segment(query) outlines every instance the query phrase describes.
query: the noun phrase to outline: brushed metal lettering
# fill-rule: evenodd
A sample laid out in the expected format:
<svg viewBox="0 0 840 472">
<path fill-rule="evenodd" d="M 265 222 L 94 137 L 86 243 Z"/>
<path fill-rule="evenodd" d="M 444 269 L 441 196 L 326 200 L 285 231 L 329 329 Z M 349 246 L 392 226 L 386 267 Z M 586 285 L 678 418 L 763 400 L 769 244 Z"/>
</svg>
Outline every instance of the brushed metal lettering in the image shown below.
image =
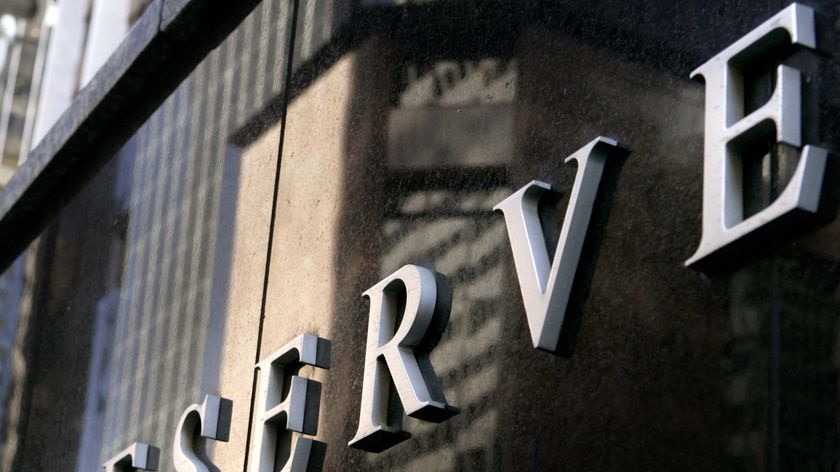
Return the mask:
<svg viewBox="0 0 840 472">
<path fill-rule="evenodd" d="M 160 454 L 160 450 L 156 447 L 146 443 L 136 442 L 107 461 L 102 466 L 106 472 L 129 472 L 133 470 L 145 470 L 154 471 L 158 470 L 158 465 Z"/>
<path fill-rule="evenodd" d="M 408 438 L 410 434 L 401 429 L 401 424 L 388 421 L 392 381 L 405 414 L 422 420 L 439 423 L 457 414 L 458 410 L 447 403 L 438 379 L 428 360 L 428 352 L 431 348 L 425 341 L 435 318 L 447 320 L 452 301 L 443 297 L 434 271 L 414 265 L 406 265 L 372 287 L 362 294 L 370 300 L 370 310 L 359 426 L 348 446 L 371 452 L 381 452 Z M 402 313 L 402 320 L 397 323 Z"/>
<path fill-rule="evenodd" d="M 827 159 L 827 151 L 808 144 L 802 148 L 800 160 L 792 178 L 778 198 L 762 211 L 744 219 L 743 167 L 738 151 L 766 139 L 775 130 L 775 141 L 797 148 L 802 147 L 801 124 L 801 72 L 786 65 L 776 67 L 777 83 L 771 97 L 764 105 L 745 116 L 743 73 L 754 61 L 771 56 L 781 47 L 792 44 L 812 49 L 816 47 L 814 10 L 795 2 L 771 18 L 692 72 L 691 78 L 702 76 L 706 83 L 702 233 L 698 250 L 685 262 L 686 266 L 701 270 L 718 266 L 735 244 L 760 230 L 770 230 L 768 224 L 783 225 L 793 218 L 816 213 L 820 201 Z"/>
<path fill-rule="evenodd" d="M 577 171 L 553 260 L 550 260 L 539 213 L 540 202 L 549 197 L 559 197 L 559 193 L 546 183 L 538 181 L 532 181 L 495 206 L 494 210 L 502 213 L 506 224 L 532 341 L 535 348 L 552 352 L 556 351 L 580 257 L 598 191 L 608 159 L 625 158 L 629 150 L 615 141 L 604 137 L 598 137 L 567 158 L 564 162 L 577 161 Z"/>
<path fill-rule="evenodd" d="M 179 421 L 175 436 L 173 448 L 173 459 L 176 472 L 210 472 L 208 468 L 197 455 L 194 449 L 196 436 L 226 442 L 229 438 L 232 408 L 232 401 L 215 395 L 206 395 L 202 404 L 193 404 L 186 409 Z"/>
<path fill-rule="evenodd" d="M 283 385 L 288 371 L 297 369 L 305 365 L 328 369 L 330 361 L 330 346 L 327 340 L 308 334 L 302 334 L 258 363 L 256 367 L 259 371 L 259 388 L 257 393 L 255 425 L 249 472 L 274 472 L 279 437 L 286 431 L 310 435 L 317 434 L 320 383 L 295 375 L 289 375 L 290 389 L 283 399 Z M 309 468 L 310 458 L 315 441 L 309 438 L 293 437 L 288 458 L 281 472 L 304 472 Z"/>
</svg>

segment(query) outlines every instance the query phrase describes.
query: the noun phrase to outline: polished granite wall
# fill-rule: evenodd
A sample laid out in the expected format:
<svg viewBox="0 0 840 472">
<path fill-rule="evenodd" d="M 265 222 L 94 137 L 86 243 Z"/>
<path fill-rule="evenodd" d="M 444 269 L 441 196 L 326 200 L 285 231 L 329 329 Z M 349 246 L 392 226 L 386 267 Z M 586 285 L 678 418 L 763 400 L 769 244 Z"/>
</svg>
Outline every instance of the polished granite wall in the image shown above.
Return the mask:
<svg viewBox="0 0 840 472">
<path fill-rule="evenodd" d="M 831 221 L 791 241 L 755 248 L 755 256 L 710 276 L 682 266 L 700 241 L 705 91 L 688 73 L 785 6 L 782 2 L 548 1 L 504 2 L 369 2 L 264 0 L 184 81 L 115 157 L 69 201 L 58 217 L 5 274 L 1 316 L 15 322 L 14 361 L 0 431 L 0 470 L 44 470 L 56 466 L 87 471 L 136 440 L 162 448 L 162 470 L 170 470 L 175 426 L 184 409 L 210 392 L 233 400 L 230 441 L 206 443 L 206 456 L 222 471 L 246 469 L 256 380 L 253 365 L 304 331 L 331 340 L 332 362 L 328 370 L 305 367 L 299 372 L 322 383 L 317 439 L 325 444 L 322 470 L 835 470 L 840 462 L 840 319 L 840 224 Z M 361 293 L 405 264 L 429 265 L 450 279 L 453 294 L 450 320 L 430 358 L 448 399 L 462 413 L 440 424 L 404 419 L 412 438 L 378 455 L 346 447 L 358 424 L 369 308 Z M 562 160 L 600 134 L 615 138 L 631 148 L 592 224 L 558 356 L 532 348 L 503 218 L 491 207 L 535 178 L 570 190 L 576 169 Z M 783 60 L 804 72 L 804 141 L 840 150 L 837 116 L 840 109 L 840 9 L 830 1 L 806 1 L 818 11 L 818 52 L 793 51 Z M 794 165 L 773 149 L 759 161 L 746 163 L 751 184 L 748 213 L 773 200 L 788 180 Z M 750 106 L 760 105 L 774 85 L 770 67 L 751 71 Z M 554 219 L 559 228 L 567 199 L 562 199 Z"/>
</svg>

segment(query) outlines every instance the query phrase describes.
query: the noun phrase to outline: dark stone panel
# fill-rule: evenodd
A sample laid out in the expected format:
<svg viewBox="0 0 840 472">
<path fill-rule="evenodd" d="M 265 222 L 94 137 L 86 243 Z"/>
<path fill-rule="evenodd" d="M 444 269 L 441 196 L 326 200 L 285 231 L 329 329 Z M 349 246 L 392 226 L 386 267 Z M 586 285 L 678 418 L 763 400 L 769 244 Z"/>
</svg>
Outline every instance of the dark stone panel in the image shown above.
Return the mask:
<svg viewBox="0 0 840 472">
<path fill-rule="evenodd" d="M 314 54 L 296 56 L 291 95 L 292 103 L 339 61 L 351 56 L 355 62 L 343 172 L 344 187 L 335 264 L 333 363 L 321 399 L 332 411 L 322 434 L 327 446 L 324 469 L 389 470 L 834 470 L 840 460 L 837 447 L 840 406 L 837 383 L 838 246 L 836 212 L 805 236 L 755 246 L 757 256 L 712 277 L 683 267 L 699 241 L 702 200 L 704 85 L 688 78 L 691 71 L 787 5 L 777 2 L 649 2 L 408 2 L 398 7 L 372 1 L 353 10 L 353 18 Z M 501 222 L 489 212 L 495 192 L 509 193 L 535 178 L 569 189 L 575 172 L 561 160 L 599 134 L 616 138 L 633 149 L 617 180 L 608 217 L 602 221 L 590 263 L 588 292 L 579 296 L 575 344 L 561 357 L 533 350 L 506 237 L 499 241 L 481 238 Z M 470 299 L 478 284 L 499 284 L 482 299 L 456 305 L 433 363 L 460 414 L 438 426 L 405 419 L 412 438 L 376 455 L 344 447 L 356 431 L 368 306 L 358 295 L 404 263 L 429 264 L 451 278 L 455 301 Z M 835 115 L 838 85 L 836 51 L 839 10 L 828 3 L 806 1 L 817 9 L 820 51 L 797 51 L 782 59 L 805 73 L 806 142 L 840 150 Z M 489 139 L 510 141 L 511 155 L 476 168 L 464 158 Z M 508 135 L 488 123 L 501 103 L 511 107 L 515 116 Z M 786 181 L 790 167 L 779 165 L 763 201 L 772 201 Z M 511 70 L 517 91 L 508 101 L 492 82 Z M 434 150 L 414 150 L 408 138 L 435 135 Z M 483 337 L 494 323 L 501 323 L 498 337 Z M 453 345 L 478 353 L 459 358 Z M 460 205 L 478 200 L 483 204 L 466 212 Z M 565 205 L 562 199 L 555 224 L 561 224 Z M 830 194 L 837 181 L 832 177 L 825 187 Z M 421 210 L 405 214 L 409 202 Z M 487 123 L 471 118 L 484 113 Z M 473 125 L 472 135 L 458 130 Z"/>
<path fill-rule="evenodd" d="M 156 0 L 149 5 L 118 48 L 87 86 L 82 89 L 71 105 L 19 169 L 0 194 L 0 240 L 4 249 L 0 253 L 0 267 L 5 267 L 33 239 L 49 220 L 131 136 L 170 94 L 193 70 L 198 63 L 237 27 L 258 2 L 189 2 L 184 5 L 162 30 L 161 22 L 164 0 Z"/>
<path fill-rule="evenodd" d="M 4 251 L 1 257 L 3 267 L 15 255 L 10 251 L 20 251 L 47 221 L 36 216 L 51 214 L 68 196 L 66 191 L 80 186 L 79 178 L 87 173 L 76 169 L 98 168 L 102 161 L 94 146 L 109 141 L 111 147 L 122 145 L 129 135 L 109 127 L 114 123 L 126 119 L 128 109 L 139 91 L 154 77 L 154 71 L 161 63 L 167 44 L 157 41 L 162 0 L 158 0 L 151 3 L 131 29 L 127 37 L 86 86 L 81 90 L 69 109 L 65 111 L 39 144 L 31 151 L 27 160 L 17 171 L 0 195 L 0 237 L 10 252 Z"/>
<path fill-rule="evenodd" d="M 37 283 L 30 285 L 31 302 L 18 314 L 29 328 L 21 346 L 25 356 L 18 361 L 26 368 L 13 372 L 14 384 L 23 400 L 5 420 L 0 436 L 7 440 L 14 437 L 14 448 L 3 451 L 12 457 L 0 457 L 11 462 L 11 470 L 22 471 L 51 470 L 61 463 L 63 468 L 73 470 L 85 437 L 85 410 L 91 406 L 85 402 L 90 393 L 86 387 L 96 335 L 102 336 L 104 303 L 113 302 L 114 295 L 108 293 L 119 284 L 113 277 L 121 271 L 122 257 L 127 222 L 112 191 L 119 169 L 118 161 L 113 159 L 79 195 L 75 202 L 66 208 L 61 219 L 52 223 L 31 247 L 30 251 L 38 256 Z"/>
<path fill-rule="evenodd" d="M 240 46 L 253 39 L 238 31 L 219 57 L 197 69 L 197 81 L 186 80 L 183 93 L 207 93 L 187 118 L 180 102 L 168 101 L 169 113 L 217 140 L 207 155 L 187 146 L 198 164 L 188 168 L 194 179 L 224 174 L 225 188 L 238 186 L 235 148 L 249 145 L 284 118 L 286 101 L 314 100 L 305 93 L 345 58 L 352 61 L 342 152 L 336 156 L 342 198 L 335 203 L 338 231 L 322 237 L 335 242 L 331 323 L 332 365 L 323 382 L 321 405 L 324 470 L 679 470 L 683 471 L 836 470 L 840 461 L 840 363 L 840 223 L 832 221 L 795 239 L 755 246 L 758 256 L 711 276 L 683 267 L 699 241 L 702 198 L 704 85 L 689 79 L 690 71 L 786 5 L 779 1 L 673 2 L 664 1 L 412 1 L 408 2 L 301 0 L 296 4 L 294 51 L 257 51 Z M 53 150 L 24 170 L 0 221 L 0 239 L 12 259 L 22 245 L 48 217 L 106 158 L 99 154 L 123 142 L 206 53 L 224 38 L 253 4 L 166 0 L 156 3 L 160 33 L 138 46 L 123 75 L 81 95 L 78 103 L 94 110 L 54 134 Z M 377 455 L 346 447 L 355 432 L 362 384 L 368 305 L 360 293 L 407 262 L 435 267 L 452 282 L 453 308 L 446 331 L 430 357 L 450 400 L 462 412 L 439 425 L 405 419 L 411 438 Z M 534 178 L 568 190 L 575 172 L 563 159 L 599 134 L 616 138 L 632 149 L 591 229 L 559 356 L 533 349 L 504 226 L 491 206 Z M 190 306 L 167 306 L 173 288 L 148 274 L 195 271 L 198 278 L 207 278 L 211 258 L 223 286 L 231 233 L 225 219 L 196 238 L 198 250 L 164 266 L 163 256 L 145 257 L 139 250 L 150 227 L 162 224 L 149 207 L 187 198 L 157 146 L 178 147 L 172 124 L 156 114 L 143 129 L 149 142 L 139 181 L 156 191 L 135 218 L 136 230 L 126 263 L 139 282 L 124 292 L 144 304 L 132 320 L 175 312 L 177 330 L 189 322 Z M 90 312 L 74 316 L 73 306 L 90 307 L 90 294 L 102 280 L 100 255 L 94 246 L 96 219 L 74 205 L 62 231 L 42 233 L 57 250 L 42 256 L 54 267 L 74 267 L 75 271 L 49 273 L 39 295 L 45 310 L 29 343 L 69 335 L 90 323 Z M 807 2 L 818 10 L 819 52 L 797 51 L 782 60 L 803 70 L 805 141 L 839 150 L 840 8 L 829 0 Z M 78 400 L 67 371 L 37 381 L 31 399 L 33 445 L 77 428 L 78 408 L 59 412 L 44 400 L 67 388 L 67 399 Z M 793 168 L 770 150 L 772 176 L 756 183 L 753 212 L 777 196 Z M 90 332 L 38 348 L 42 365 L 65 367 L 65 352 L 84 360 Z M 243 70 L 259 52 L 270 54 L 284 78 L 266 86 L 265 103 L 251 99 L 259 71 Z M 171 391 L 127 389 L 112 398 L 136 400 L 143 415 L 172 400 Z M 190 207 L 227 212 L 236 207 L 210 186 Z M 758 69 L 753 107 L 772 89 L 773 77 Z M 195 211 L 174 227 L 182 233 L 203 222 Z M 161 327 L 144 336 L 127 328 L 137 347 L 163 332 Z M 151 379 L 155 368 L 130 358 L 126 364 Z M 72 258 L 81 251 L 97 269 L 84 272 Z M 566 199 L 561 200 L 550 226 L 562 224 Z M 81 197 L 95 200 L 98 182 L 92 180 Z M 179 353 L 178 362 L 202 360 L 200 352 Z M 224 313 L 225 293 L 216 293 L 216 313 Z M 837 193 L 837 175 L 831 175 L 826 189 Z M 213 237 L 221 238 L 218 254 L 210 254 Z M 47 456 L 30 459 L 34 471 Z M 9 236 L 25 222 L 32 229 Z M 301 224 L 299 238 L 313 237 Z M 234 160 L 219 161 L 224 149 Z M 284 91 L 287 72 L 293 89 Z"/>
<path fill-rule="evenodd" d="M 150 442 L 161 449 L 161 470 L 172 470 L 172 438 L 183 410 L 210 392 L 234 397 L 235 393 L 220 390 L 223 351 L 228 333 L 235 250 L 242 251 L 242 240 L 234 238 L 239 225 L 252 224 L 261 241 L 267 239 L 269 222 L 259 217 L 271 204 L 277 137 L 258 144 L 259 154 L 237 141 L 236 134 L 251 127 L 270 128 L 278 123 L 282 114 L 260 115 L 266 103 L 274 101 L 285 89 L 292 7 L 284 0 L 259 3 L 243 20 L 233 17 L 211 22 L 225 10 L 220 7 L 187 11 L 174 21 L 187 21 L 186 14 L 203 27 L 195 31 L 196 44 L 161 55 L 156 77 L 142 79 L 133 101 L 165 94 L 162 103 L 149 99 L 150 116 L 144 118 L 142 108 L 131 108 L 131 120 L 140 120 L 139 129 L 111 157 L 96 149 L 102 167 L 65 169 L 55 191 L 66 205 L 36 215 L 48 225 L 31 246 L 24 275 L 8 271 L 3 275 L 25 285 L 22 307 L 10 307 L 10 298 L 0 291 L 0 310 L 15 310 L 20 329 L 14 342 L 15 364 L 10 376 L 9 415 L 0 416 L 0 470 L 97 470 L 103 462 L 135 441 Z M 258 347 L 237 339 L 235 354 L 245 359 L 244 368 L 234 370 L 249 381 L 236 401 L 237 422 L 247 421 L 251 361 Z M 115 120 L 94 130 L 85 121 L 75 135 L 128 131 L 125 121 Z M 174 48 L 183 38 L 165 31 L 157 33 L 141 56 L 165 42 Z M 237 200 L 256 186 L 268 190 L 268 197 L 250 207 Z M 243 313 L 255 322 L 244 327 L 253 340 L 259 328 L 259 309 Z M 257 247 L 256 267 L 242 268 L 259 274 L 266 254 L 264 247 Z M 215 441 L 200 441 L 200 457 L 212 457 Z M 141 63 L 138 59 L 114 86 L 113 94 Z M 257 308 L 261 292 L 258 286 L 248 294 Z M 59 150 L 51 165 L 68 164 Z M 172 69 L 167 65 L 186 58 L 196 59 Z M 214 43 L 227 24 L 233 30 Z M 268 170 L 255 176 L 257 164 Z M 36 226 L 32 215 L 20 217 Z M 235 440 L 246 442 L 241 432 Z"/>
</svg>

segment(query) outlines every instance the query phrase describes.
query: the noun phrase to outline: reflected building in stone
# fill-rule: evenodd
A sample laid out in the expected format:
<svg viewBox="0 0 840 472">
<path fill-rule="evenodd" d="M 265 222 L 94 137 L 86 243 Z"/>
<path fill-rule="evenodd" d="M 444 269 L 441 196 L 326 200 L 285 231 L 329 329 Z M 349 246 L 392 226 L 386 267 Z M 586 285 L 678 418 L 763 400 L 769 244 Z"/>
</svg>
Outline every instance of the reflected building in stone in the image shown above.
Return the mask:
<svg viewBox="0 0 840 472">
<path fill-rule="evenodd" d="M 0 470 L 94 469 L 137 444 L 157 447 L 161 470 L 174 470 L 175 447 L 191 448 L 209 470 L 253 470 L 254 441 L 277 441 L 275 463 L 285 462 L 295 440 L 314 445 L 309 461 L 320 470 L 683 470 L 688 471 L 835 470 L 839 462 L 838 323 L 840 274 L 833 163 L 826 168 L 826 218 L 794 237 L 780 233 L 750 249 L 757 254 L 709 274 L 683 266 L 701 241 L 706 87 L 688 73 L 774 15 L 781 6 L 750 2 L 581 2 L 552 1 L 506 2 L 286 0 L 227 2 L 161 0 L 130 6 L 125 42 L 79 69 L 81 90 L 65 114 L 42 126 L 37 145 L 0 195 L 0 245 L 5 262 L 0 287 Z M 578 169 L 565 159 L 600 135 L 627 144 L 633 153 L 603 177 L 583 238 L 556 353 L 535 349 L 504 217 L 492 208 L 535 179 L 560 190 L 560 197 L 537 206 L 548 256 L 553 260 Z M 376 454 L 348 447 L 359 427 L 367 353 L 399 326 L 411 296 L 393 289 L 384 308 L 393 316 L 378 340 L 369 337 L 370 302 L 363 294 L 404 266 L 424 267 L 446 276 L 452 287 L 448 321 L 435 318 L 404 350 L 429 362 L 455 415 L 433 422 L 406 416 L 386 362 L 374 360 L 389 409 L 372 420 L 411 435 Z M 834 27 L 840 12 L 830 1 L 811 0 L 821 53 L 783 47 L 745 76 L 744 113 L 757 109 L 772 96 L 778 62 L 802 70 L 802 142 L 840 150 L 836 119 L 840 69 L 831 53 L 840 43 Z M 737 162 L 746 215 L 758 214 L 782 193 L 798 167 L 797 157 L 768 141 L 761 152 Z M 187 409 L 217 396 L 232 402 L 229 434 L 175 442 L 180 420 Z M 278 375 L 260 375 L 259 365 L 305 333 L 329 342 L 329 363 L 300 362 L 301 351 L 277 363 Z M 316 391 L 303 433 L 287 431 L 294 375 Z M 87 13 L 105 15 L 105 7 L 94 1 Z"/>
</svg>

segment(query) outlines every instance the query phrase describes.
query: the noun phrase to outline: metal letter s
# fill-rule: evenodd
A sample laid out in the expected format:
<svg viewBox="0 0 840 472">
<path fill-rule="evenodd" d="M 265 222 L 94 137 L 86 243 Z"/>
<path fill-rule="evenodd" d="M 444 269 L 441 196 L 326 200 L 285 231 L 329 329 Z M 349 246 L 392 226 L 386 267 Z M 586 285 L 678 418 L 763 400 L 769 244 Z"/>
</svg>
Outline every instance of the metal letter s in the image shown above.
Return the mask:
<svg viewBox="0 0 840 472">
<path fill-rule="evenodd" d="M 322 368 L 329 368 L 329 358 L 330 348 L 327 340 L 308 334 L 302 334 L 263 360 L 256 366 L 259 371 L 259 389 L 257 394 L 255 427 L 254 431 L 250 472 L 274 472 L 278 438 L 281 433 L 287 431 L 313 435 L 317 433 L 319 394 L 320 383 L 294 375 L 290 376 L 291 385 L 287 395 L 283 399 L 283 385 L 287 370 L 297 369 L 304 365 L 310 365 Z M 307 470 L 314 440 L 307 438 L 297 438 L 291 446 L 285 466 L 281 470 L 285 472 L 303 472 Z"/>
<path fill-rule="evenodd" d="M 578 167 L 553 261 L 550 261 L 538 210 L 541 200 L 550 194 L 559 195 L 549 184 L 533 180 L 493 208 L 504 215 L 534 348 L 553 352 L 557 350 L 559 338 L 593 208 L 604 171 L 608 159 L 624 158 L 630 151 L 612 139 L 598 137 L 566 159 L 567 163 L 573 160 L 577 161 Z"/>
<path fill-rule="evenodd" d="M 776 200 L 758 213 L 744 219 L 744 192 L 742 178 L 743 171 L 739 151 L 764 139 L 775 130 L 775 141 L 797 148 L 801 147 L 801 72 L 786 65 L 778 65 L 776 87 L 768 102 L 744 117 L 744 78 L 742 72 L 749 64 L 775 47 L 789 43 L 815 49 L 814 13 L 811 8 L 794 3 L 734 43 L 694 71 L 691 77 L 702 76 L 706 82 L 702 237 L 696 253 L 685 262 L 687 266 L 701 270 L 714 269 L 753 237 L 772 232 L 776 226 L 788 224 L 793 218 L 813 215 L 818 209 L 827 159 L 827 151 L 813 146 L 803 146 L 799 163 L 788 185 Z"/>
<path fill-rule="evenodd" d="M 397 424 L 387 424 L 391 379 L 407 416 L 439 423 L 458 413 L 457 409 L 447 404 L 438 379 L 428 359 L 429 343 L 424 342 L 435 319 L 448 320 L 451 300 L 441 297 L 435 273 L 420 266 L 406 265 L 362 294 L 370 300 L 370 310 L 359 426 L 354 438 L 348 443 L 352 447 L 371 452 L 381 452 L 411 436 Z M 402 313 L 402 320 L 396 325 Z M 405 312 L 400 313 L 402 305 Z"/>
<path fill-rule="evenodd" d="M 173 452 L 174 465 L 177 472 L 209 472 L 209 468 L 202 462 L 193 450 L 196 433 L 199 433 L 201 437 L 228 442 L 232 409 L 232 402 L 227 399 L 213 395 L 206 395 L 202 404 L 193 404 L 186 409 L 179 422 L 174 441 Z"/>
</svg>

